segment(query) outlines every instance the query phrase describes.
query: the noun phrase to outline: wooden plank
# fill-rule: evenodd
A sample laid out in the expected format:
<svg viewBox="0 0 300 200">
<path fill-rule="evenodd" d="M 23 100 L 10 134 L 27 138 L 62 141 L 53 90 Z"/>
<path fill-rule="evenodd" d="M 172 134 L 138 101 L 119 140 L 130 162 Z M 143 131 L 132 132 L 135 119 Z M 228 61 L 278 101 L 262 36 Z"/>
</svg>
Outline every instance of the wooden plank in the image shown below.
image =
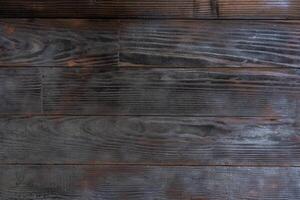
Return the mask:
<svg viewBox="0 0 300 200">
<path fill-rule="evenodd" d="M 212 200 L 227 199 L 233 200 L 246 199 L 252 200 L 257 199 L 288 200 L 300 198 L 300 172 L 299 168 L 242 168 L 220 167 L 163 167 L 121 166 L 94 166 L 0 166 L 0 197 L 5 200 L 12 199 L 56 199 L 67 200 L 92 199 L 90 200 L 102 199 L 117 200 L 122 199 L 141 200 L 139 199 L 151 200 L 155 199 L 168 200 L 179 200 L 186 199 L 201 200 L 208 199 Z"/>
<path fill-rule="evenodd" d="M 300 19 L 300 4 L 299 0 L 241 0 L 218 0 L 219 4 L 219 12 L 220 18 L 237 18 L 242 19 L 240 18 L 257 19 L 261 18 L 268 19 Z"/>
<path fill-rule="evenodd" d="M 299 56 L 300 46 L 298 34 L 299 21 L 274 21 L 270 22 L 260 21 L 247 22 L 243 21 L 156 21 L 122 21 L 121 34 L 120 66 L 189 67 L 269 67 L 300 67 L 300 60 Z M 0 66 L 88 66 L 107 67 L 116 66 L 118 62 L 119 45 L 118 38 L 119 25 L 118 20 L 51 20 L 47 19 L 29 20 L 6 19 L 0 21 Z"/>
<path fill-rule="evenodd" d="M 74 19 L 70 20 L 60 19 L 40 19 L 36 20 L 24 19 L 5 19 L 0 21 L 0 66 L 61 66 L 75 66 L 79 65 L 90 66 L 98 66 L 100 67 L 117 65 L 118 59 L 118 21 L 103 20 L 82 20 Z"/>
<path fill-rule="evenodd" d="M 42 68 L 44 89 L 43 97 L 44 101 L 43 105 L 45 113 L 52 114 L 97 115 L 165 115 L 212 116 L 285 116 L 294 117 L 296 110 L 296 102 L 299 96 L 299 69 L 267 68 L 262 69 L 240 68 L 209 68 L 193 69 L 179 68 L 175 69 L 163 68 L 123 68 L 115 69 L 83 68 Z"/>
<path fill-rule="evenodd" d="M 0 17 L 23 17 L 28 18 L 35 17 L 60 18 L 58 17 L 79 18 L 133 18 L 131 17 L 140 18 L 193 18 L 194 14 L 199 18 L 208 18 L 213 17 L 210 6 L 210 0 L 200 0 L 196 1 L 190 0 L 104 0 L 78 0 L 74 1 L 70 0 L 53 0 L 49 1 L 45 0 L 28 0 L 24 1 L 20 0 L 0 0 Z"/>
<path fill-rule="evenodd" d="M 300 30 L 300 21 L 255 21 L 233 20 L 190 21 L 150 21 L 132 20 L 130 21 L 122 21 L 121 30 L 121 41 L 120 66 L 167 67 L 267 67 L 300 67 L 300 42 L 299 38 Z"/>
<path fill-rule="evenodd" d="M 0 71 L 0 114 L 14 114 L 21 113 L 25 114 L 36 113 L 41 113 L 41 75 L 38 69 L 10 68 L 1 68 Z"/>
<path fill-rule="evenodd" d="M 80 116 L 76 117 L 56 116 L 58 117 L 0 117 L 0 164 L 26 164 L 30 163 L 41 164 L 124 164 L 163 165 L 215 165 L 254 166 L 300 166 L 300 145 L 299 126 L 293 119 L 281 118 L 242 118 L 220 117 L 118 117 Z"/>
</svg>

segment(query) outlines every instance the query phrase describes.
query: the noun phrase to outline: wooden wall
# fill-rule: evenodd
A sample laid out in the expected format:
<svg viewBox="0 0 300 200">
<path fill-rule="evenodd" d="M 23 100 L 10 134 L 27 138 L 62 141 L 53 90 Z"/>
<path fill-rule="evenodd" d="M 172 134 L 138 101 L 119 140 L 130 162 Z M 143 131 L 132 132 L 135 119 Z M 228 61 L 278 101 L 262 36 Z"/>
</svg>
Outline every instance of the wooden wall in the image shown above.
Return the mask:
<svg viewBox="0 0 300 200">
<path fill-rule="evenodd" d="M 295 200 L 300 199 L 300 67 L 300 1 L 292 0 L 169 0 L 106 0 L 50 0 L 0 0 L 0 200 L 120 200 L 132 199 L 151 200 L 213 200 L 226 199 L 230 200 L 249 199 Z"/>
</svg>

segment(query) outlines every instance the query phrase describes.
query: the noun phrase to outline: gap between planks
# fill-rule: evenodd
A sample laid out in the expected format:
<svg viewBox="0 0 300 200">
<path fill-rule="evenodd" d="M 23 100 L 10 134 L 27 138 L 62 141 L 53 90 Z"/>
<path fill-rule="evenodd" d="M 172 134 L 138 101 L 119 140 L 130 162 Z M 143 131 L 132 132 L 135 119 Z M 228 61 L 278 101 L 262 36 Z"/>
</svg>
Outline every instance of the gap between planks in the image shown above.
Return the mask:
<svg viewBox="0 0 300 200">
<path fill-rule="evenodd" d="M 198 164 L 186 164 L 160 163 L 0 163 L 0 166 L 131 166 L 152 167 L 221 167 L 242 168 L 268 168 L 266 167 L 275 168 L 300 168 L 300 165 L 270 165 L 266 164 L 262 165 L 251 165 L 223 164 L 225 165 L 220 164 L 216 165 L 208 164 L 202 164 L 204 165 Z"/>
</svg>

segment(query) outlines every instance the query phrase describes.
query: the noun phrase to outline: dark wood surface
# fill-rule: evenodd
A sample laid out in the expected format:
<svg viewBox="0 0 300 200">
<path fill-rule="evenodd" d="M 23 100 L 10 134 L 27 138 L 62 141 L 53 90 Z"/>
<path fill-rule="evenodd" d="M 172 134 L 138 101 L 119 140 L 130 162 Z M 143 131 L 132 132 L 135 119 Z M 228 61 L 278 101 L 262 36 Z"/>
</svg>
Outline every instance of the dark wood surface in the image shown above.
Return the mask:
<svg viewBox="0 0 300 200">
<path fill-rule="evenodd" d="M 223 19 L 228 18 L 245 19 L 300 19 L 300 2 L 297 0 L 169 0 L 121 0 L 78 0 L 74 1 L 68 0 L 53 0 L 49 1 L 45 0 L 0 0 L 0 17 L 41 18 L 121 18 L 170 19 L 178 18 L 185 19 Z"/>
<path fill-rule="evenodd" d="M 262 168 L 248 167 L 244 168 L 220 167 L 188 167 L 180 166 L 176 167 L 142 166 L 101 166 L 91 165 L 89 166 L 1 166 L 0 175 L 1 191 L 0 195 L 1 199 L 45 199 L 80 200 L 87 199 L 91 200 L 108 199 L 116 200 L 123 199 L 138 200 L 142 199 L 183 200 L 217 200 L 225 198 L 229 199 L 268 200 L 295 200 L 300 198 L 300 191 L 299 180 L 300 172 L 298 168 L 278 168 L 274 167 Z"/>
<path fill-rule="evenodd" d="M 38 68 L 2 68 L 0 72 L 0 80 L 2 84 L 1 92 L 3 95 L 0 113 L 5 114 L 32 114 L 103 115 L 131 115 L 196 116 L 202 116 L 265 117 L 294 117 L 298 114 L 296 108 L 299 97 L 299 69 L 271 68 L 258 69 L 248 68 L 203 68 L 195 69 L 178 68 L 174 69 L 166 68 L 147 68 L 142 69 L 132 68 L 87 68 L 83 67 L 61 68 L 44 67 Z"/>
<path fill-rule="evenodd" d="M 214 67 L 218 66 L 239 67 L 300 67 L 300 62 L 299 58 L 300 52 L 299 31 L 300 21 L 260 21 L 230 20 L 200 21 L 129 21 L 121 23 L 121 41 L 120 66 L 140 66 L 147 67 L 151 66 L 160 67 Z"/>
<path fill-rule="evenodd" d="M 100 20 L 66 19 L 37 19 L 33 20 L 19 19 L 1 19 L 0 24 L 0 50 L 1 54 L 0 61 L 0 66 L 16 66 L 21 67 L 30 66 L 71 67 L 78 66 L 102 68 L 115 66 L 126 67 L 179 67 L 186 68 L 191 67 L 195 68 L 208 67 L 290 67 L 299 68 L 300 62 L 299 21 L 256 21 L 234 20 L 200 21 L 194 20 L 189 21 L 175 20 L 169 21 L 163 20 Z"/>
<path fill-rule="evenodd" d="M 258 69 L 218 68 L 184 69 L 156 68 L 147 69 L 127 68 L 118 69 L 82 68 L 42 68 L 43 78 L 43 107 L 44 113 L 82 115 L 139 115 L 212 116 L 283 116 L 292 117 L 296 115 L 296 106 L 299 93 L 299 82 L 300 78 L 298 69 Z"/>
<path fill-rule="evenodd" d="M 134 0 L 78 0 L 74 1 L 70 0 L 53 0 L 49 1 L 45 0 L 0 0 L 0 17 L 36 17 L 57 18 L 61 17 L 72 18 L 100 18 L 98 17 L 107 18 L 192 18 L 196 17 L 203 18 L 212 18 L 216 16 L 211 7 L 210 0 Z"/>
<path fill-rule="evenodd" d="M 299 104 L 300 90 L 300 3 L 295 0 L 286 1 L 276 0 L 183 0 L 140 0 L 80 0 L 76 1 L 62 0 L 47 1 L 43 0 L 0 0 L 0 200 L 97 200 L 129 199 L 138 200 L 217 200 L 221 199 L 236 200 L 300 200 L 300 108 Z"/>
<path fill-rule="evenodd" d="M 299 125 L 295 119 L 258 117 L 253 118 L 229 117 L 124 117 L 118 116 L 110 117 L 85 116 L 77 117 L 55 116 L 49 117 L 18 117 L 0 117 L 0 134 L 1 138 L 0 145 L 0 164 L 26 164 L 30 163 L 41 164 L 117 164 L 160 165 L 214 165 L 225 166 L 229 165 L 236 166 L 300 166 Z"/>
<path fill-rule="evenodd" d="M 300 0 L 218 0 L 219 14 L 220 18 L 234 18 L 239 19 L 243 18 L 252 19 L 300 19 Z"/>
<path fill-rule="evenodd" d="M 87 66 L 108 67 L 117 65 L 118 61 L 118 31 L 119 21 L 104 20 L 62 19 L 50 19 L 46 20 L 34 19 L 4 19 L 0 21 L 0 50 L 1 54 L 0 61 L 0 66 L 19 66 L 23 67 L 28 66 L 66 66 L 71 67 L 81 65 Z"/>
<path fill-rule="evenodd" d="M 35 68 L 26 69 L 18 68 L 1 68 L 0 71 L 0 114 L 20 114 L 25 113 L 30 114 L 37 113 L 41 113 L 42 109 L 41 88 L 42 82 L 42 78 L 39 69 Z"/>
</svg>

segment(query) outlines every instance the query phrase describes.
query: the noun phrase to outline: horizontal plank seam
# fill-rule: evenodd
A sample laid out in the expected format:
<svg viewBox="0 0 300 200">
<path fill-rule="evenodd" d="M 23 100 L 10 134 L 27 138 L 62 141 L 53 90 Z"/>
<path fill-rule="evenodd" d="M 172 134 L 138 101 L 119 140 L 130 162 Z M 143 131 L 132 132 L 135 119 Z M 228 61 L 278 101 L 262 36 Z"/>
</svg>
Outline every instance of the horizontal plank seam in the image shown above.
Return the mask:
<svg viewBox="0 0 300 200">
<path fill-rule="evenodd" d="M 256 165 L 251 165 L 223 164 L 225 165 L 217 164 L 187 164 L 182 164 L 162 163 L 97 163 L 93 164 L 89 163 L 0 163 L 0 166 L 132 166 L 153 167 L 222 167 L 243 168 L 268 168 L 272 167 L 275 168 L 300 168 L 300 165 L 272 165 L 268 164 Z"/>
<path fill-rule="evenodd" d="M 128 17 L 124 18 L 118 17 L 120 18 L 112 17 L 62 17 L 4 17 L 0 16 L 2 20 L 9 19 L 33 19 L 37 20 L 42 19 L 53 19 L 57 20 L 62 19 L 67 19 L 71 20 L 74 19 L 74 20 L 78 19 L 82 20 L 86 19 L 107 20 L 137 20 L 150 21 L 154 20 L 173 21 L 179 20 L 196 21 L 231 21 L 246 21 L 260 21 L 264 20 L 273 21 L 277 20 L 277 21 L 281 20 L 290 21 L 299 21 L 300 17 L 295 18 L 291 18 L 287 17 L 288 18 L 282 17 L 283 18 L 278 17 L 264 18 L 247 18 L 249 17 L 237 18 L 223 17 L 215 18 L 217 17 L 211 18 L 198 18 L 190 17 L 182 18 L 174 17 L 170 18 L 166 17 L 155 17 L 151 18 L 143 17 Z"/>
<path fill-rule="evenodd" d="M 93 117 L 141 117 L 175 117 L 173 118 L 181 117 L 185 117 L 204 118 L 214 118 L 218 117 L 223 118 L 295 118 L 295 116 L 291 116 L 285 115 L 281 116 L 273 115 L 267 115 L 251 116 L 241 115 L 243 116 L 235 115 L 180 115 L 176 114 L 172 115 L 127 115 L 112 115 L 106 114 L 108 115 L 101 114 L 103 115 L 87 114 L 54 114 L 48 113 L 50 114 L 44 113 L 45 114 L 36 113 L 38 114 L 14 113 L 0 113 L 0 117 L 17 116 L 29 117 L 40 116 L 64 116 L 69 117 L 67 116 L 81 117 L 79 116 L 86 117 L 88 116 Z"/>
<path fill-rule="evenodd" d="M 102 70 L 107 70 L 105 71 L 120 69 L 138 69 L 142 70 L 161 69 L 172 69 L 177 70 L 182 69 L 180 70 L 195 69 L 201 70 L 212 69 L 229 69 L 244 70 L 249 69 L 247 70 L 258 69 L 282 69 L 289 70 L 296 69 L 300 69 L 300 65 L 299 67 L 281 66 L 275 66 L 269 67 L 265 66 L 253 67 L 235 67 L 225 66 L 205 67 L 173 67 L 145 66 L 113 66 L 110 68 L 100 68 L 96 66 L 83 66 L 85 65 L 79 66 L 71 66 L 73 67 L 65 66 L 1 66 L 0 64 L 0 70 L 3 69 L 10 69 L 14 68 L 18 69 L 39 68 L 51 68 L 64 69 L 64 68 L 68 69 L 87 68 Z"/>
</svg>

